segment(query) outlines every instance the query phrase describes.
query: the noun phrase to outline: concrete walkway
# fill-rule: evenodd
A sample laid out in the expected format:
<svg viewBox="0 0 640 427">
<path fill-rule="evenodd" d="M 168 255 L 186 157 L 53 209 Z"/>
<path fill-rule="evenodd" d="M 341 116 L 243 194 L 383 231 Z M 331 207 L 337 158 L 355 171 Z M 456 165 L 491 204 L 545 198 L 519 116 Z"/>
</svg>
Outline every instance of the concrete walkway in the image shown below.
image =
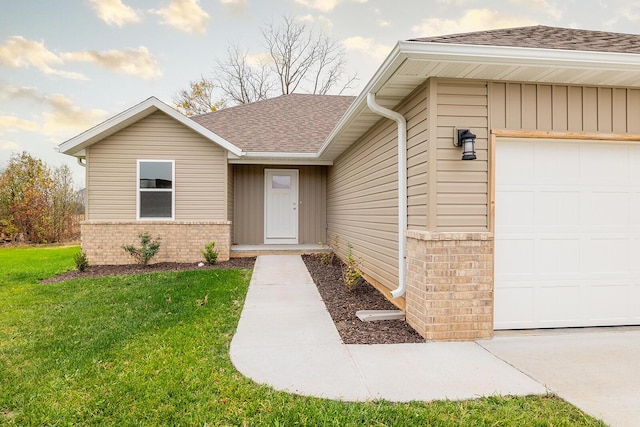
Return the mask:
<svg viewBox="0 0 640 427">
<path fill-rule="evenodd" d="M 501 334 L 493 339 L 475 342 L 378 345 L 344 345 L 300 256 L 265 255 L 258 257 L 237 332 L 232 341 L 230 352 L 232 361 L 240 372 L 256 381 L 293 393 L 350 401 L 381 399 L 392 401 L 462 400 L 492 395 L 520 395 L 554 393 L 591 415 L 603 420 L 611 426 L 636 426 L 640 417 L 640 372 L 638 358 L 640 351 L 640 328 L 569 330 L 563 333 L 549 332 L 508 335 Z"/>
<path fill-rule="evenodd" d="M 430 400 L 442 399 L 461 400 L 497 394 L 503 395 L 512 394 L 522 395 L 547 393 L 545 387 L 473 342 L 378 345 L 344 345 L 308 271 L 300 256 L 284 255 L 265 255 L 258 256 L 237 332 L 232 341 L 230 352 L 232 361 L 239 371 L 257 382 L 270 385 L 277 389 L 299 394 L 351 401 L 382 399 L 393 401 Z"/>
</svg>

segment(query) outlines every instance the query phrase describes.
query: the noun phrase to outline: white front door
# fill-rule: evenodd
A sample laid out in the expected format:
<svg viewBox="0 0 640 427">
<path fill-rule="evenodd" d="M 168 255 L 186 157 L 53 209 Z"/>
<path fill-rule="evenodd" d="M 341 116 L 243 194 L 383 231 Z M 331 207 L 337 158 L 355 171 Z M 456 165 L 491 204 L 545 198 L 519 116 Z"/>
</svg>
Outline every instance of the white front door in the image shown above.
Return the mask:
<svg viewBox="0 0 640 427">
<path fill-rule="evenodd" d="M 265 237 L 264 242 L 267 244 L 298 244 L 298 170 L 288 169 L 279 170 L 273 169 L 265 169 Z"/>
<path fill-rule="evenodd" d="M 524 140 L 498 140 L 496 149 L 495 224 L 495 329 L 624 325 L 640 325 L 640 196 L 640 144 Z"/>
</svg>

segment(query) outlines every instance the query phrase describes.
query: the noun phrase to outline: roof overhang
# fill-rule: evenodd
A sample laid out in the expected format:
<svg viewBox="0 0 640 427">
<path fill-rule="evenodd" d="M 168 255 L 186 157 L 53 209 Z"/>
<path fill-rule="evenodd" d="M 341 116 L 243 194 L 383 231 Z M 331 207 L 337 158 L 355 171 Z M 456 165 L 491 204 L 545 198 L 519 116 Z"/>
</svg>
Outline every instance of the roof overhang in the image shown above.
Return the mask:
<svg viewBox="0 0 640 427">
<path fill-rule="evenodd" d="M 229 153 L 228 158 L 228 163 L 233 164 L 251 164 L 274 165 L 305 165 L 328 166 L 334 165 L 331 160 L 319 159 L 317 153 L 297 153 L 293 152 L 289 153 L 283 152 L 245 152 L 243 156 L 239 157 Z"/>
<path fill-rule="evenodd" d="M 161 111 L 206 138 L 217 144 L 234 155 L 241 156 L 243 153 L 241 149 L 187 117 L 172 108 L 154 97 L 151 97 L 144 101 L 82 133 L 77 136 L 62 143 L 58 146 L 58 151 L 65 154 L 77 157 L 84 157 L 86 153 L 86 148 L 156 112 Z"/>
<path fill-rule="evenodd" d="M 368 110 L 366 99 L 368 93 L 374 93 L 379 104 L 392 110 L 416 88 L 430 78 L 472 79 L 494 81 L 510 81 L 530 83 L 632 87 L 640 87 L 640 54 L 635 54 L 493 46 L 409 41 L 401 41 L 395 47 L 325 141 L 319 152 L 319 158 L 332 161 L 382 118 Z"/>
</svg>

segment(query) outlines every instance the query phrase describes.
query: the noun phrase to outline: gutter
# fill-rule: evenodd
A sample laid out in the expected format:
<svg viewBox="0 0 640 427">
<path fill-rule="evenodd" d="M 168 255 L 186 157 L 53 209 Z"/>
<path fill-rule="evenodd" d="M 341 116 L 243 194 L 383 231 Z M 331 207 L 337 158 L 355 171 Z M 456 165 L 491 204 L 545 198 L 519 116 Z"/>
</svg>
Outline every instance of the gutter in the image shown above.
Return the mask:
<svg viewBox="0 0 640 427">
<path fill-rule="evenodd" d="M 401 114 L 386 108 L 376 103 L 375 94 L 370 91 L 367 95 L 367 105 L 371 111 L 385 117 L 396 121 L 398 129 L 398 273 L 398 280 L 399 284 L 397 289 L 390 292 L 394 299 L 404 295 L 406 288 L 406 241 L 407 219 L 407 126 L 405 117 Z"/>
</svg>

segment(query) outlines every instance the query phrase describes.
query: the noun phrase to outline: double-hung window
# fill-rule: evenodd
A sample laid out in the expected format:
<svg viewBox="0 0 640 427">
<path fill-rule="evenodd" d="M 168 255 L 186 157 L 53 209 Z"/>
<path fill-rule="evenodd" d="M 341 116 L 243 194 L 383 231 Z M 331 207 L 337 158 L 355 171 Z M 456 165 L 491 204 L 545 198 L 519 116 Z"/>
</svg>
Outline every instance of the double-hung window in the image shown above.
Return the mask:
<svg viewBox="0 0 640 427">
<path fill-rule="evenodd" d="M 138 160 L 138 182 L 137 186 L 138 210 L 138 219 L 174 219 L 174 199 L 175 188 L 174 177 L 175 173 L 174 161 L 170 160 Z"/>
</svg>

